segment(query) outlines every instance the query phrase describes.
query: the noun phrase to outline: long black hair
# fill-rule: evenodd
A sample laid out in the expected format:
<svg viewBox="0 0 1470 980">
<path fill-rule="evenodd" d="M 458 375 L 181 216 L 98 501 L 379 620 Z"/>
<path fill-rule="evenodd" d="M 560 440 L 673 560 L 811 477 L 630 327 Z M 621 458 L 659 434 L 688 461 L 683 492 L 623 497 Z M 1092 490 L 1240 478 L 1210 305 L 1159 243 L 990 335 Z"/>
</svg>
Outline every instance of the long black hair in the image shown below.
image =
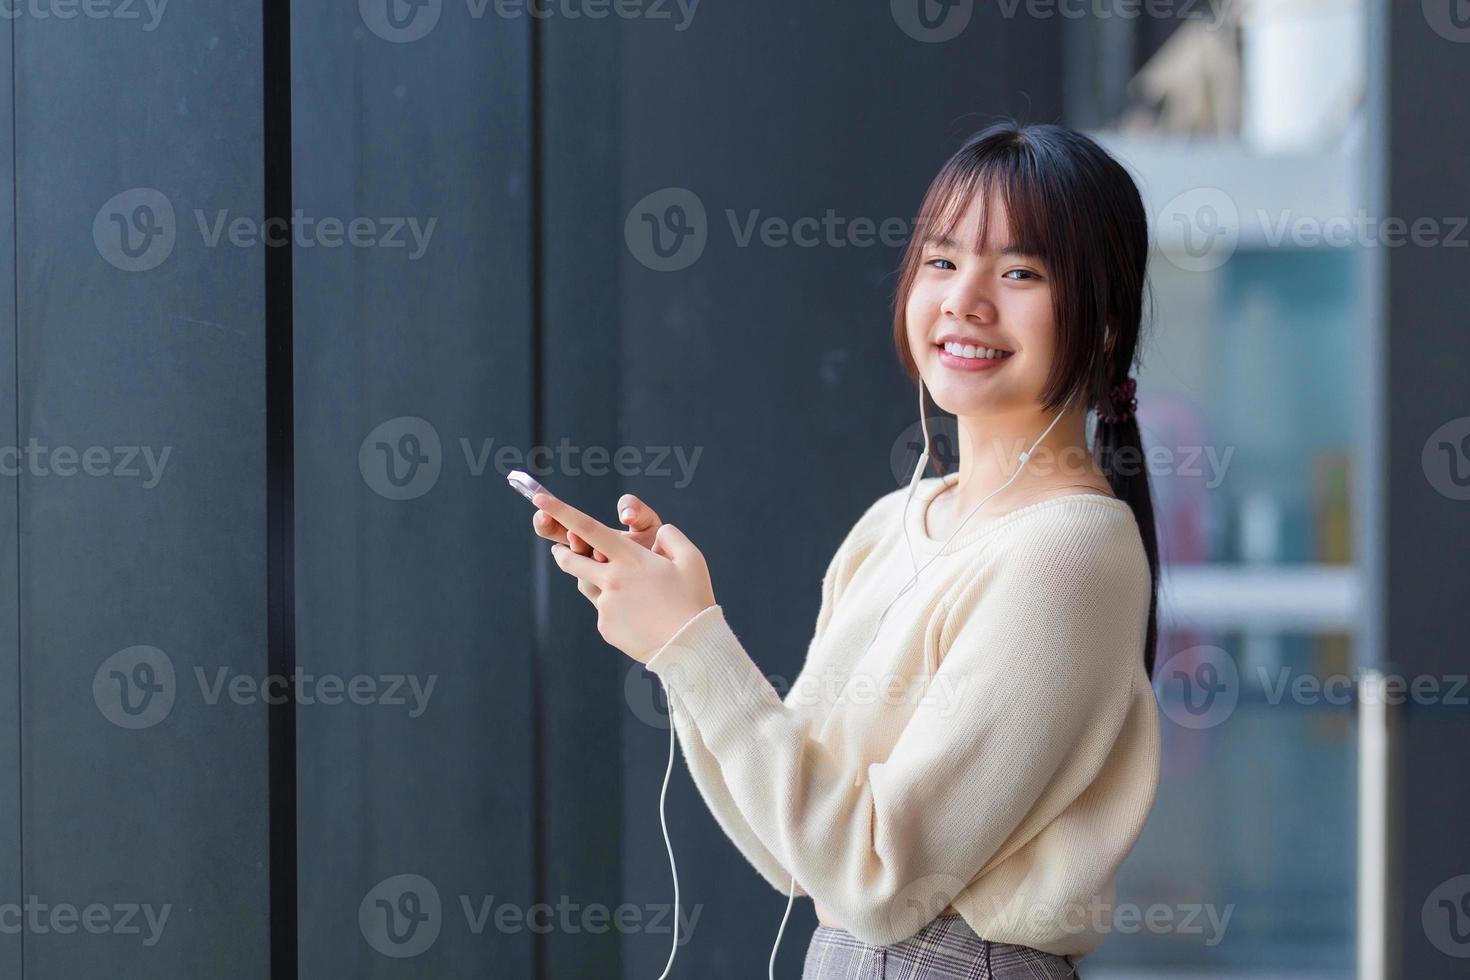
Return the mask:
<svg viewBox="0 0 1470 980">
<path fill-rule="evenodd" d="M 893 342 L 906 375 L 917 383 L 919 376 L 909 346 L 904 312 L 926 239 L 950 237 L 972 198 L 988 201 L 996 190 L 1005 202 L 1012 243 L 1043 259 L 1051 272 L 1057 354 L 1042 395 L 1044 411 L 1053 412 L 1079 395 L 1090 410 L 1102 405 L 1102 414 L 1109 414 L 1111 391 L 1125 381 L 1137 359 L 1142 324 L 1148 253 L 1147 217 L 1137 186 L 1127 171 L 1092 139 L 1076 131 L 1052 124 L 1019 125 L 1009 121 L 992 125 L 970 137 L 943 166 L 927 190 L 901 263 L 893 300 Z M 1136 416 L 1113 422 L 1098 416 L 1093 452 L 1114 493 L 1132 509 L 1150 565 L 1151 595 L 1143 659 L 1152 680 L 1157 642 L 1158 545 L 1151 493 Z M 981 242 L 987 240 L 989 209 L 982 214 Z"/>
</svg>

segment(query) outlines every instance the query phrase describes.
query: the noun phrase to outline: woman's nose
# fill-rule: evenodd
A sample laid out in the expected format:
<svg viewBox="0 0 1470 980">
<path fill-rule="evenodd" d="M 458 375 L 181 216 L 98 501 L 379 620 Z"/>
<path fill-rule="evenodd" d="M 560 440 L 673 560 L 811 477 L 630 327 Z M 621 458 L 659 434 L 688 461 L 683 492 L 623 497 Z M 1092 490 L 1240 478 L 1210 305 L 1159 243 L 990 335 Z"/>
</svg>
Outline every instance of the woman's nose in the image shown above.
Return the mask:
<svg viewBox="0 0 1470 980">
<path fill-rule="evenodd" d="M 948 318 L 979 323 L 986 323 L 995 321 L 995 308 L 993 303 L 982 291 L 972 288 L 959 288 L 948 293 L 941 305 L 941 312 Z"/>
</svg>

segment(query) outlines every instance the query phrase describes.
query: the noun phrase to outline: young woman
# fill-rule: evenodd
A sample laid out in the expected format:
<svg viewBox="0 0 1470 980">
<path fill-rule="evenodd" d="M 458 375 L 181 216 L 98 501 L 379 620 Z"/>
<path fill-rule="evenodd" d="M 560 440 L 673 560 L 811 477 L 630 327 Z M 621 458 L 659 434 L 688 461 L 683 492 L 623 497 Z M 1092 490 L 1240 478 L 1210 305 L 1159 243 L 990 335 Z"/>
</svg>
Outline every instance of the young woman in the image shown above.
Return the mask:
<svg viewBox="0 0 1470 980">
<path fill-rule="evenodd" d="M 1070 977 L 1110 930 L 1115 876 L 1153 805 L 1159 774 L 1159 729 L 1151 683 L 1156 633 L 1157 546 L 1129 371 L 1140 336 L 1147 250 L 1146 218 L 1137 189 L 1125 170 L 1087 137 L 1061 127 L 1001 124 L 975 135 L 946 163 L 929 187 L 901 266 L 894 304 L 894 338 L 902 368 L 917 383 L 922 420 L 926 392 L 958 421 L 959 472 L 920 479 L 881 497 L 858 519 L 826 569 L 816 627 L 801 674 L 783 701 L 747 655 L 716 603 L 704 558 L 688 538 L 629 495 L 619 502 L 628 533 L 610 529 L 546 493 L 536 495 L 535 527 L 597 610 L 600 635 L 661 678 L 692 777 L 724 831 L 767 881 L 786 896 L 811 895 L 820 923 L 807 950 L 804 978 Z M 1093 445 L 1087 440 L 1088 413 L 1097 415 Z"/>
</svg>

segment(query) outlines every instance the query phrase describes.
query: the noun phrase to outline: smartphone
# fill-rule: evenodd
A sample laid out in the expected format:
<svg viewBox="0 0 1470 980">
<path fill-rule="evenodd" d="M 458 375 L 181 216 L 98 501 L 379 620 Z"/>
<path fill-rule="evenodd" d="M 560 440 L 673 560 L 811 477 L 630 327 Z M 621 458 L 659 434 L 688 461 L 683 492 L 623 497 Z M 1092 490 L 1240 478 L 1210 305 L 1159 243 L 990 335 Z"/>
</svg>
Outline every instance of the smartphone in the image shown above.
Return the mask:
<svg viewBox="0 0 1470 980">
<path fill-rule="evenodd" d="M 529 474 L 522 470 L 517 469 L 511 471 L 507 476 L 508 483 L 529 501 L 539 492 L 549 492 L 535 479 Z"/>
</svg>

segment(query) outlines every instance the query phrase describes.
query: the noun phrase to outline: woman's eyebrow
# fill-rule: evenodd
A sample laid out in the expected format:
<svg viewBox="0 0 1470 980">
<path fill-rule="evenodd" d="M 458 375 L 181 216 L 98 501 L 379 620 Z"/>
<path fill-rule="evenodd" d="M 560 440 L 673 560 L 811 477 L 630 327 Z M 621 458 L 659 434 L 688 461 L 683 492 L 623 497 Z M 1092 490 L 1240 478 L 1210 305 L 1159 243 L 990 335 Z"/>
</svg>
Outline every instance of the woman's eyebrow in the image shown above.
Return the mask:
<svg viewBox="0 0 1470 980">
<path fill-rule="evenodd" d="M 1033 251 L 1019 245 L 1008 244 L 1003 246 L 998 250 L 998 254 L 1003 257 L 1012 256 L 1028 258 L 1039 261 L 1042 257 Z M 959 248 L 959 243 L 949 236 L 937 238 L 931 236 L 925 239 L 925 243 L 944 249 L 955 249 Z M 981 254 L 972 248 L 972 253 Z"/>
</svg>

